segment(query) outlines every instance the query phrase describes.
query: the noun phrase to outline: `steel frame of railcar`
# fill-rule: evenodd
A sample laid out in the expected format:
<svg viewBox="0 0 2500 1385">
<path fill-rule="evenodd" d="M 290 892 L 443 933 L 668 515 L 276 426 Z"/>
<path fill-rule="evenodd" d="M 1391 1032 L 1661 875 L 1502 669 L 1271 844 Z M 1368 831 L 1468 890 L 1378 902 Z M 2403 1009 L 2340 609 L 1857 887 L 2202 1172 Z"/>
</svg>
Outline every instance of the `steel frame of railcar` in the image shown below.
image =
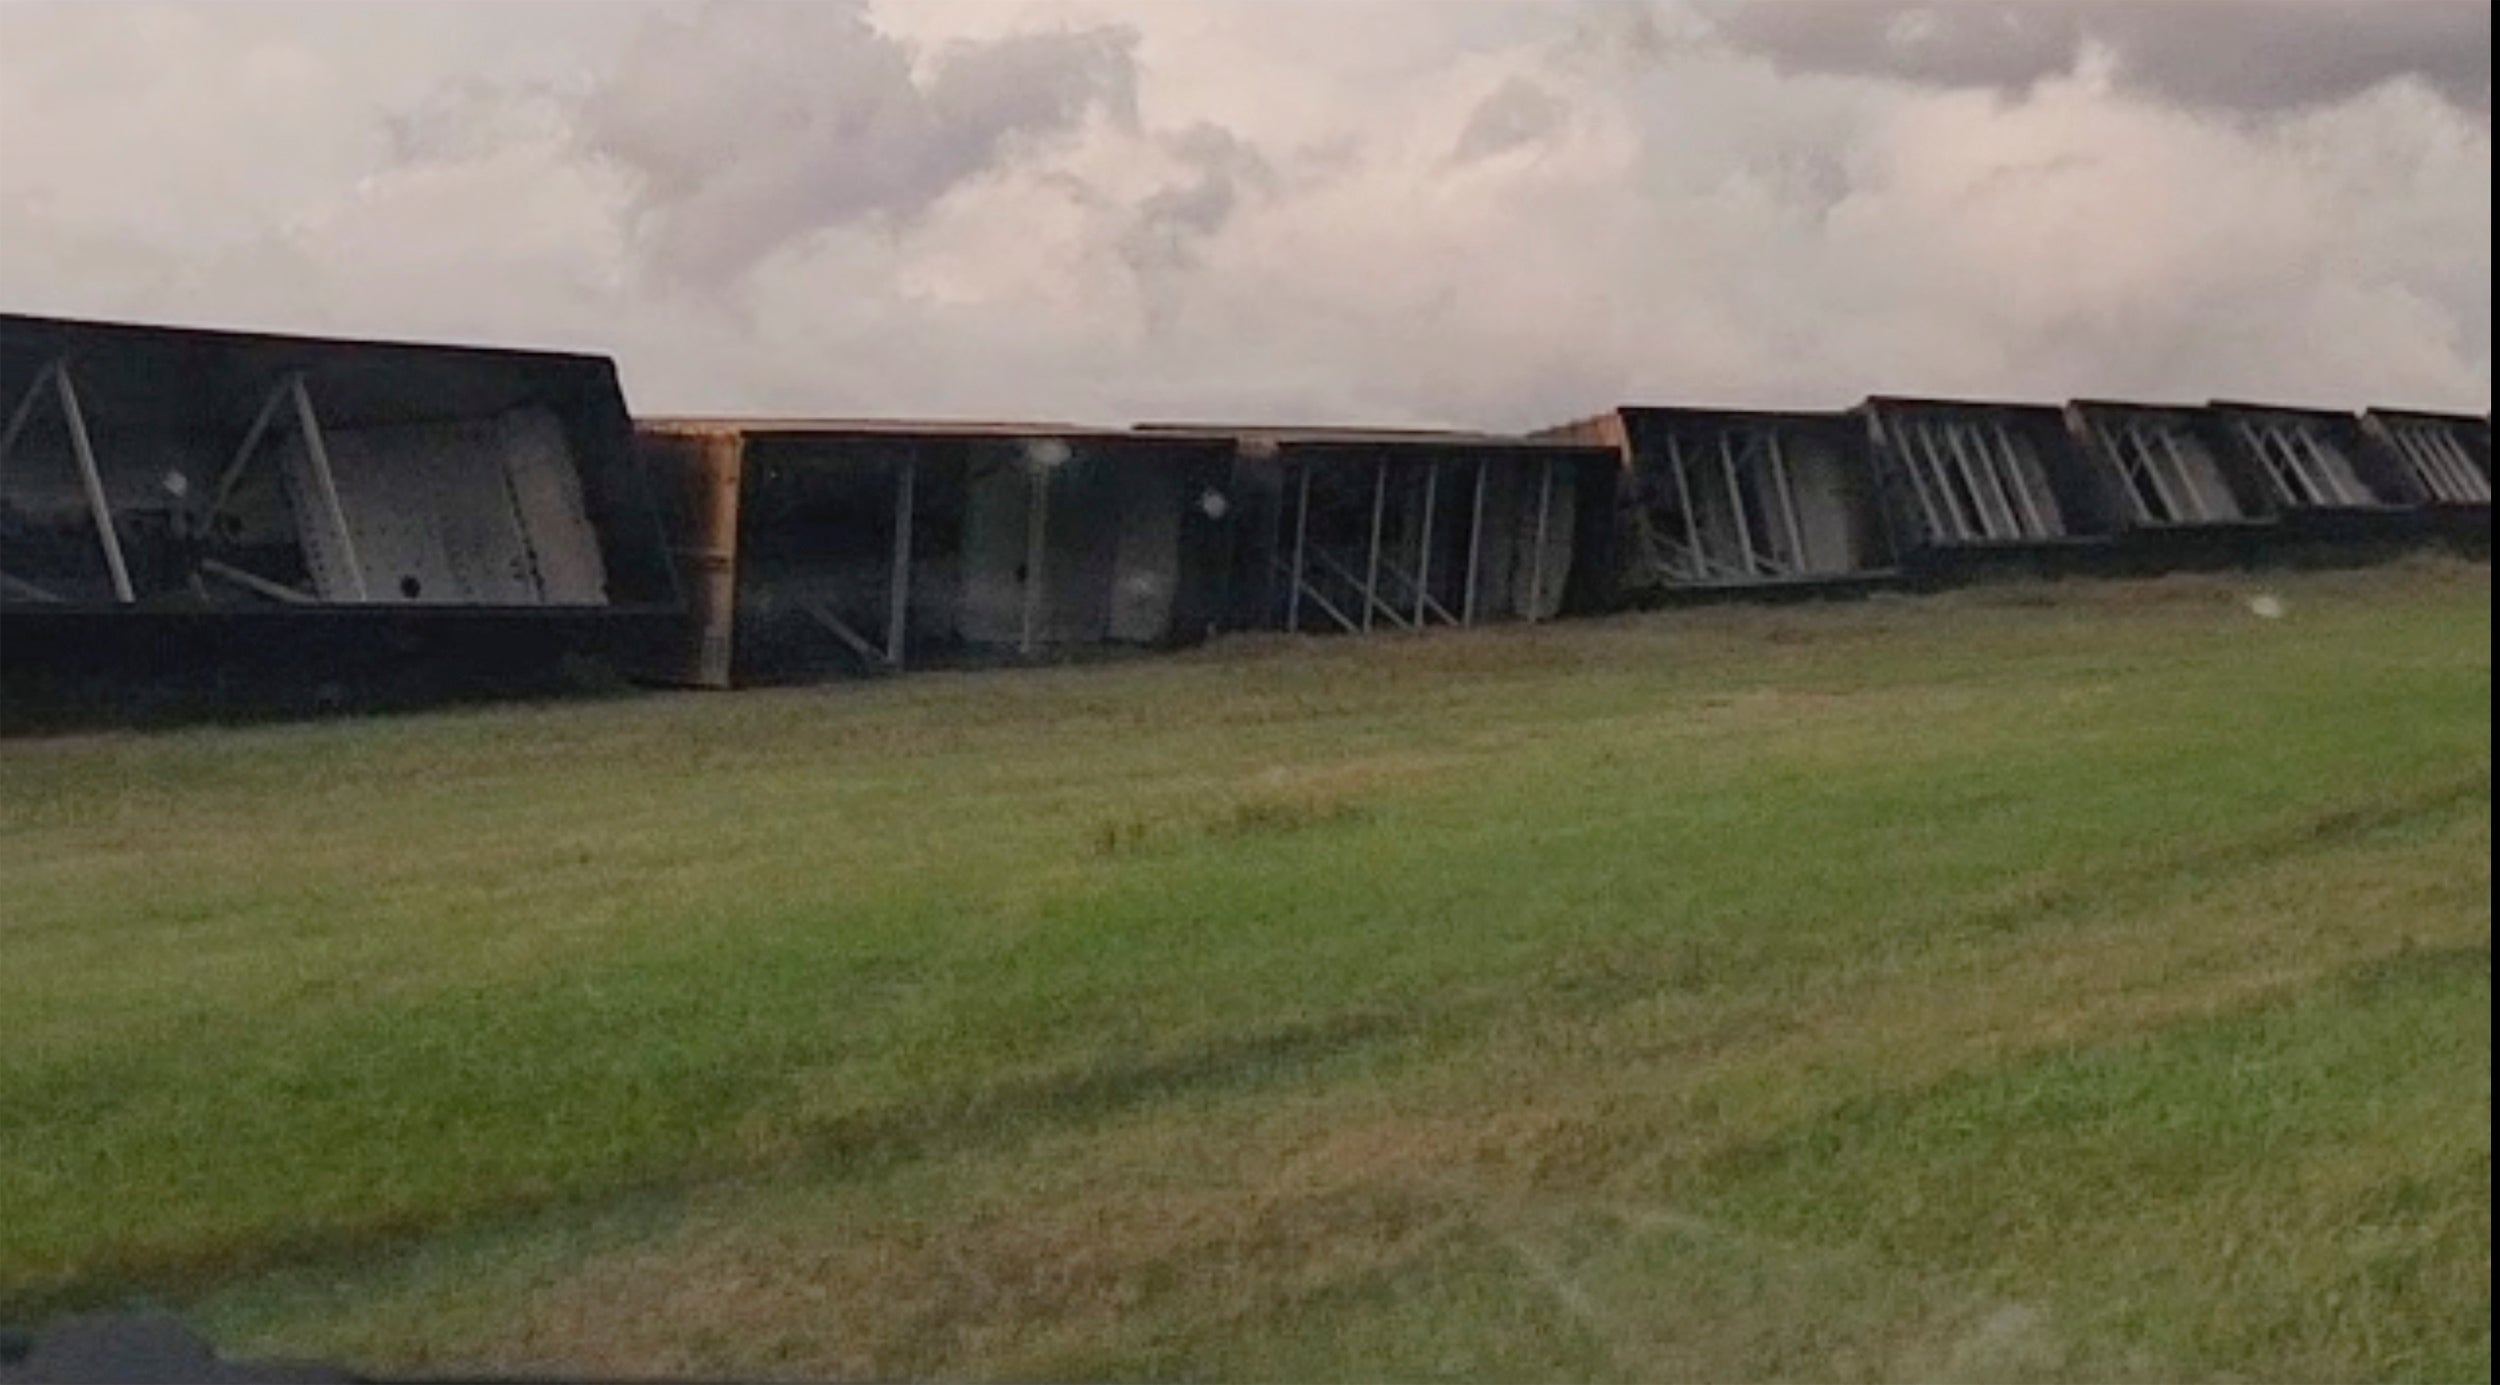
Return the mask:
<svg viewBox="0 0 2500 1385">
<path fill-rule="evenodd" d="M 2250 471 L 2242 454 L 2228 445 L 2217 421 L 2200 406 L 2103 400 L 2077 400 L 2066 407 L 2072 431 L 2121 502 L 2118 520 L 2121 533 L 2132 536 L 2245 533 L 2278 525 L 2282 512 L 2264 478 Z"/>
<path fill-rule="evenodd" d="M 683 604 L 652 493 L 638 467 L 613 363 L 597 356 L 0 315 L 0 638 L 11 683 L 59 675 L 110 690 L 116 680 L 160 678 L 174 668 L 250 681 L 253 670 L 308 683 L 340 670 L 423 657 L 488 664 L 634 651 L 677 625 Z"/>
<path fill-rule="evenodd" d="M 1847 413 L 1650 406 L 1621 406 L 1603 415 L 1543 431 L 1538 435 L 1600 443 L 1617 451 L 1623 486 L 1618 529 L 1623 594 L 1635 601 L 1832 593 L 1879 588 L 1902 580 L 1896 542 L 1874 473 L 1865 424 Z"/>
<path fill-rule="evenodd" d="M 963 664 L 1080 656 L 1089 649 L 1176 646 L 1220 628 L 1232 535 L 1232 447 L 1219 439 L 1162 438 L 1077 425 L 666 419 L 645 422 L 639 445 L 676 495 L 672 522 L 681 561 L 696 575 L 690 636 L 647 670 L 660 681 L 715 688 L 841 673 L 889 673 L 917 664 Z"/>
<path fill-rule="evenodd" d="M 2429 412 L 2425 410 L 2389 410 L 2379 406 L 2359 416 L 2363 431 L 2378 447 L 2410 470 L 2428 508 L 2488 530 L 2493 504 L 2493 419 L 2455 412 Z"/>
<path fill-rule="evenodd" d="M 2091 461 L 2069 427 L 2063 406 L 1878 395 L 1861 405 L 1883 500 L 1904 569 L 1923 577 L 1948 576 L 1976 564 L 2010 561 L 2027 566 L 2086 565 L 2113 546 L 2120 530 L 2119 502 L 2110 479 Z"/>
<path fill-rule="evenodd" d="M 1220 437 L 1237 448 L 1234 493 L 1243 509 L 1228 623 L 1232 629 L 1301 633 L 1407 631 L 1517 619 L 1533 623 L 1614 605 L 1613 525 L 1616 461 L 1612 449 L 1523 437 L 1434 430 L 1147 424 L 1142 435 Z"/>
<path fill-rule="evenodd" d="M 253 655 L 293 679 L 362 657 L 429 658 L 441 669 L 525 665 L 573 649 L 618 658 L 661 680 L 718 686 L 804 674 L 1078 656 L 1094 648 L 1170 646 L 1225 629 L 1368 633 L 1597 612 L 1662 594 L 1753 599 L 1977 576 L 2000 559 L 2035 569 L 2153 569 L 2326 551 L 2362 553 L 2433 536 L 2489 546 L 2490 419 L 2410 410 L 2336 411 L 2227 401 L 2197 406 L 2086 400 L 2055 406 L 1881 396 L 1838 414 L 1632 406 L 1523 437 L 1442 430 L 660 419 L 636 432 L 607 359 L 567 354 L 0 316 L 0 674 L 54 666 L 144 682 Z"/>
<path fill-rule="evenodd" d="M 2425 492 L 2397 454 L 2376 444 L 2357 413 L 2260 403 L 2218 401 L 2207 406 L 2219 434 L 2247 472 L 2262 477 L 2288 531 L 2297 537 L 2337 543 L 2384 543 L 2415 539 L 2431 532 Z"/>
</svg>

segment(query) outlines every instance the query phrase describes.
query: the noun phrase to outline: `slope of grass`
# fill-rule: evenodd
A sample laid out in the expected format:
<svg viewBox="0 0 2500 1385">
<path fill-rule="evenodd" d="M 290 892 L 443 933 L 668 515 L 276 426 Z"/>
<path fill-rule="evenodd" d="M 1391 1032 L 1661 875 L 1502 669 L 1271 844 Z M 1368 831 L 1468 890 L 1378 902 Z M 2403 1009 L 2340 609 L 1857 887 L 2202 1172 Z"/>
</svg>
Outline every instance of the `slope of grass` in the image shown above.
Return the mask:
<svg viewBox="0 0 2500 1385">
<path fill-rule="evenodd" d="M 2489 658 L 2488 571 L 2426 564 L 2272 580 L 2290 616 L 2253 618 L 2250 578 L 2022 587 L 1822 609 L 1707 612 L 1375 642 L 1247 642 L 1139 665 L 0 746 L 0 1318 L 145 1296 L 194 1314 L 231 1349 L 338 1356 L 375 1369 L 1147 1378 L 2489 1378 Z"/>
</svg>

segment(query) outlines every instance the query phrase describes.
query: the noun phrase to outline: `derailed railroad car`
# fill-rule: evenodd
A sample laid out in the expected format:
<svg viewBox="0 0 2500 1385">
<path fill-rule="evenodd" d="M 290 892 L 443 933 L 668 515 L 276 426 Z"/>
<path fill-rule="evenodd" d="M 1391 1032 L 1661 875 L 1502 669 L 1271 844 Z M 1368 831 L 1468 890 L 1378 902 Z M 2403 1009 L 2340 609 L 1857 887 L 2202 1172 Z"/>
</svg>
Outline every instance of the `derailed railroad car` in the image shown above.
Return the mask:
<svg viewBox="0 0 2500 1385">
<path fill-rule="evenodd" d="M 2249 472 L 2262 478 L 2288 532 L 2300 540 L 2351 543 L 2386 543 L 2416 539 L 2429 531 L 2424 506 L 2430 494 L 2395 452 L 2374 444 L 2359 415 L 2331 410 L 2260 404 L 2218 402 L 2208 406 L 2222 440 Z"/>
<path fill-rule="evenodd" d="M 2086 567 L 2103 560 L 2122 523 L 2112 482 L 2087 460 L 2060 406 L 1878 397 L 1861 406 L 1889 519 L 1899 542 L 1902 563 L 1924 577 L 1957 578 L 2002 565 L 2042 571 Z"/>
<path fill-rule="evenodd" d="M 1233 629 L 1356 633 L 1517 620 L 1532 622 L 1611 609 L 1616 602 L 1613 519 L 1617 493 L 1615 455 L 1608 449 L 1558 441 L 1456 431 L 1150 424 L 1137 430 L 1147 436 L 1215 438 L 1236 449 L 1234 489 L 1242 510 L 1228 624 Z"/>
<path fill-rule="evenodd" d="M 0 535 L 0 643 L 12 683 L 63 676 L 113 685 L 265 676 L 306 685 L 392 663 L 421 671 L 486 670 L 576 653 L 629 660 L 677 624 L 680 598 L 612 363 L 595 356 L 0 316 Z"/>
<path fill-rule="evenodd" d="M 2119 502 L 2120 561 L 2136 570 L 2258 561 L 2276 542 L 2283 510 L 2267 482 L 2227 440 L 2222 420 L 2196 406 L 2082 399 L 2066 407 L 2072 432 Z"/>
<path fill-rule="evenodd" d="M 2362 416 L 2364 436 L 2411 473 L 2416 483 L 2431 528 L 2444 537 L 2487 548 L 2492 526 L 2492 432 L 2489 418 L 2413 410 L 2371 409 Z"/>
<path fill-rule="evenodd" d="M 1864 590 L 1889 584 L 1899 577 L 1895 540 L 1878 491 L 1864 424 L 1846 414 L 1641 406 L 1625 406 L 1596 417 L 1542 431 L 1539 436 L 1602 444 L 1617 453 L 1621 472 L 1617 548 L 1621 594 L 1630 601 L 1709 595 L 1742 598 Z"/>
<path fill-rule="evenodd" d="M 663 681 L 711 687 L 896 670 L 915 664 L 989 662 L 1188 643 L 1221 626 L 1232 559 L 1232 447 L 1218 439 L 1156 437 L 1073 425 L 922 423 L 900 421 L 656 419 L 642 424 L 638 446 L 670 490 L 673 541 L 695 589 L 692 625 L 676 650 L 649 667 Z"/>
</svg>

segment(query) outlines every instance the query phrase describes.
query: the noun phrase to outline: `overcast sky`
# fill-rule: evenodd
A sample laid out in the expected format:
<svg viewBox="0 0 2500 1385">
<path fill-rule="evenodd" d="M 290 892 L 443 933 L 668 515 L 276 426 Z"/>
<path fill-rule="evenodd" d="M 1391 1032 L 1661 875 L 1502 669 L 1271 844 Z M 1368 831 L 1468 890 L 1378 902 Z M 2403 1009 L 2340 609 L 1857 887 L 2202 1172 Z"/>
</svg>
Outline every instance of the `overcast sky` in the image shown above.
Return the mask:
<svg viewBox="0 0 2500 1385">
<path fill-rule="evenodd" d="M 1831 407 L 1874 393 L 2268 399 L 2488 410 L 2492 391 L 2489 0 L 2042 0 L 2021 4 L 1814 0 L 736 0 L 717 3 L 159 5 L 0 1 L 0 309 L 269 328 L 565 346 L 616 355 L 638 411 L 1539 425 L 1629 402 Z"/>
</svg>

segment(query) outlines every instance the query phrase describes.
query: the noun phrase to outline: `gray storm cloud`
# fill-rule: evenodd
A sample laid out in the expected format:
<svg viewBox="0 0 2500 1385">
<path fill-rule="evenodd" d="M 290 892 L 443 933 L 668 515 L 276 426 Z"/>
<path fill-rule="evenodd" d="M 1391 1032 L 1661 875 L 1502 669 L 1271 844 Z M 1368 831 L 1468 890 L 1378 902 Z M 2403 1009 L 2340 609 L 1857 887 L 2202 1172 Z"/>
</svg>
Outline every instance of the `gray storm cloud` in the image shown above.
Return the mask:
<svg viewBox="0 0 2500 1385">
<path fill-rule="evenodd" d="M 2253 113 L 2273 113 L 2332 103 L 2393 80 L 2415 78 L 2464 108 L 2488 113 L 2491 90 L 2491 7 L 2487 0 L 1995 0 L 1911 3 L 1900 0 L 1718 0 L 1701 8 L 1721 40 L 1799 71 L 1890 77 L 1928 84 L 2016 89 L 2075 70 L 2090 44 L 2109 52 L 2119 84 L 2180 105 Z"/>
<path fill-rule="evenodd" d="M 1274 191 L 1278 183 L 1273 170 L 1258 150 L 1224 128 L 1204 121 L 1164 140 L 1169 152 L 1187 171 L 1186 177 L 1145 197 L 1119 242 L 1121 257 L 1141 273 L 1194 267 L 1200 245 L 1221 232 L 1249 195 Z"/>
<path fill-rule="evenodd" d="M 929 57 L 873 26 L 860 0 L 823 0 L 804 4 L 712 4 L 687 17 L 653 16 L 580 106 L 577 134 L 586 150 L 623 168 L 633 180 L 636 216 L 653 266 L 673 277 L 704 285 L 720 285 L 808 233 L 875 217 L 910 217 L 960 184 L 999 167 L 1019 144 L 1068 133 L 1097 111 L 1132 120 L 1136 77 L 1130 32 L 1111 26 L 948 43 Z"/>
<path fill-rule="evenodd" d="M 1540 142 L 1558 131 L 1568 119 L 1568 105 L 1535 82 L 1515 76 L 1477 105 L 1460 134 L 1452 156 L 1453 162 L 1466 163 L 1496 156 Z"/>
</svg>

